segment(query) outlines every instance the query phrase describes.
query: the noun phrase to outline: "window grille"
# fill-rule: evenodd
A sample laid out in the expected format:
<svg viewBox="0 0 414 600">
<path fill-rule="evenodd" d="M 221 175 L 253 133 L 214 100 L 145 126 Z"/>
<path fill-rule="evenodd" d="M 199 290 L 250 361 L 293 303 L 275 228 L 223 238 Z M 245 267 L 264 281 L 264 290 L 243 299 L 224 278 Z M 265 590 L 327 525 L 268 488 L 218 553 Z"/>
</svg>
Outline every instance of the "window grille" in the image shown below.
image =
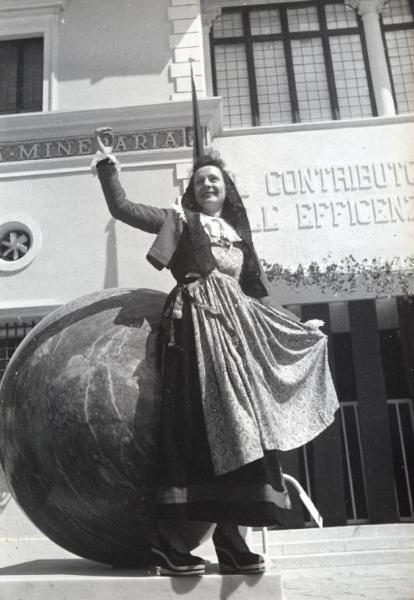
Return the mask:
<svg viewBox="0 0 414 600">
<path fill-rule="evenodd" d="M 347 523 L 352 524 L 366 522 L 368 518 L 363 461 L 363 455 L 357 401 L 351 402 L 342 402 L 340 407 L 341 433 L 343 453 L 343 461 L 345 504 L 347 516 Z"/>
<path fill-rule="evenodd" d="M 406 371 L 404 367 L 405 363 L 400 329 L 396 326 L 379 330 L 381 356 L 386 390 L 394 472 L 397 503 L 400 520 L 412 520 L 414 516 L 414 455 L 412 451 L 414 444 L 414 424 L 412 400 L 408 399 L 409 391 Z"/>
<path fill-rule="evenodd" d="M 24 39 L 0 40 L 0 114 L 8 114 L 41 111 L 43 106 L 43 38 L 22 38 Z"/>
<path fill-rule="evenodd" d="M 0 381 L 10 360 L 17 347 L 27 334 L 34 326 L 35 322 L 33 321 L 29 323 L 21 323 L 7 324 L 0 325 Z"/>
<path fill-rule="evenodd" d="M 228 127 L 238 127 L 357 118 L 375 115 L 376 111 L 362 24 L 355 11 L 346 8 L 342 1 L 326 0 L 322 2 L 304 2 L 300 5 L 288 4 L 278 4 L 224 8 L 220 17 L 215 21 L 211 34 L 211 41 L 214 93 L 224 97 L 224 124 Z"/>
<path fill-rule="evenodd" d="M 389 415 L 395 482 L 399 516 L 401 521 L 410 521 L 414 519 L 414 455 L 412 451 L 414 444 L 414 422 L 412 401 L 409 399 L 392 399 L 388 401 L 388 411 Z"/>
<path fill-rule="evenodd" d="M 340 403 L 340 417 L 342 448 L 344 482 L 345 506 L 348 524 L 364 523 L 368 520 L 364 473 L 363 468 L 363 455 L 356 398 L 357 396 L 356 383 L 353 360 L 351 332 L 339 332 L 332 335 L 332 347 L 335 369 L 335 383 Z"/>
<path fill-rule="evenodd" d="M 414 111 L 414 14 L 412 5 L 409 0 L 391 0 L 386 5 L 381 16 L 382 29 L 386 54 L 397 112 L 401 114 Z"/>
</svg>

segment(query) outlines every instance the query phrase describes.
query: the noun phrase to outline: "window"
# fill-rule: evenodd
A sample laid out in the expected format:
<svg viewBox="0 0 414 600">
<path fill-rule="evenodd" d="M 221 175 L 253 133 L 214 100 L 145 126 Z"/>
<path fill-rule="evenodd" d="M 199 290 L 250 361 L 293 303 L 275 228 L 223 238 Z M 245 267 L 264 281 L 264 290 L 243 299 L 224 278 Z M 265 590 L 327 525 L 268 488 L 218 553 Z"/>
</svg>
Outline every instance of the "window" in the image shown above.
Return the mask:
<svg viewBox="0 0 414 600">
<path fill-rule="evenodd" d="M 384 7 L 381 20 L 385 48 L 397 112 L 401 114 L 414 111 L 414 22 L 413 9 L 409 0 L 393 0 Z"/>
<path fill-rule="evenodd" d="M 236 127 L 355 118 L 376 114 L 365 46 L 362 24 L 354 11 L 346 8 L 343 2 L 309 2 L 233 8 L 225 8 L 214 24 L 211 34 L 211 43 L 214 92 L 224 98 L 224 126 Z"/>
<path fill-rule="evenodd" d="M 0 114 L 41 111 L 43 106 L 43 37 L 6 40 L 0 41 Z"/>
<path fill-rule="evenodd" d="M 0 115 L 31 111 L 49 111 L 58 109 L 57 86 L 59 28 L 63 21 L 64 11 L 67 0 L 23 0 L 19 3 L 12 0 L 0 0 Z"/>
<path fill-rule="evenodd" d="M 35 322 L 33 321 L 29 323 L 0 324 L 0 381 L 2 377 L 10 359 L 20 343 L 31 329 L 35 326 Z"/>
</svg>

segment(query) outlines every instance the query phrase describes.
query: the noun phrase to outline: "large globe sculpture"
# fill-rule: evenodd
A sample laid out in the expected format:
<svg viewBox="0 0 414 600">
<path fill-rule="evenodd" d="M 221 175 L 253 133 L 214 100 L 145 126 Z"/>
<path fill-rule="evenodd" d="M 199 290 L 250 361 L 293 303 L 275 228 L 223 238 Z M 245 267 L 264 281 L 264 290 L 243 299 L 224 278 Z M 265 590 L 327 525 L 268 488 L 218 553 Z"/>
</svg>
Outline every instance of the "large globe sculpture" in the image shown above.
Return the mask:
<svg viewBox="0 0 414 600">
<path fill-rule="evenodd" d="M 156 358 L 157 336 L 165 295 L 153 290 L 129 290 L 111 289 L 86 296 L 59 308 L 45 318 L 34 328 L 17 349 L 4 375 L 0 389 L 0 459 L 12 494 L 24 512 L 45 535 L 64 548 L 82 557 L 119 566 L 147 565 L 151 563 L 148 551 L 149 536 L 154 519 L 156 466 L 160 399 L 160 379 Z M 161 524 L 181 549 L 193 549 L 208 531 L 208 525 L 181 521 Z"/>
</svg>

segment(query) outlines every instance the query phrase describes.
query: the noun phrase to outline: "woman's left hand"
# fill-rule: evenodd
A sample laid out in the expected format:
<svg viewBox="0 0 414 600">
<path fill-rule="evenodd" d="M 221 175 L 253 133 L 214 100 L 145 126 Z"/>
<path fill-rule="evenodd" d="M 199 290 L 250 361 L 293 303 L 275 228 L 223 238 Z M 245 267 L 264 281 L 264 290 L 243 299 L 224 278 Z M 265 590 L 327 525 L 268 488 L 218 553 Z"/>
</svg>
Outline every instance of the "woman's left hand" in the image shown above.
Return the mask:
<svg viewBox="0 0 414 600">
<path fill-rule="evenodd" d="M 114 137 L 112 129 L 109 127 L 104 127 L 95 129 L 95 137 L 98 148 L 102 153 L 107 154 L 112 153 L 114 144 Z"/>
<path fill-rule="evenodd" d="M 325 325 L 325 322 L 321 320 L 317 319 L 314 319 L 307 321 L 303 324 L 306 326 L 310 329 L 313 330 L 319 330 L 319 328 Z"/>
</svg>

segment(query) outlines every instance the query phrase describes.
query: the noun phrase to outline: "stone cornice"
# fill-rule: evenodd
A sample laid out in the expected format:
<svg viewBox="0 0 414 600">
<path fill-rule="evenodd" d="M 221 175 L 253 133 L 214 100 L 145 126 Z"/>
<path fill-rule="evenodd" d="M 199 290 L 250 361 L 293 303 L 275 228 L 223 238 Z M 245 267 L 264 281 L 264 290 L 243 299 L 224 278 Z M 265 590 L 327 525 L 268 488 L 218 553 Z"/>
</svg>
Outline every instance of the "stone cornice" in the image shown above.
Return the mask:
<svg viewBox="0 0 414 600">
<path fill-rule="evenodd" d="M 69 0 L 0 0 L 0 13 L 4 11 L 10 11 L 16 13 L 24 11 L 36 11 L 61 12 L 65 7 L 68 1 Z"/>
<path fill-rule="evenodd" d="M 58 111 L 0 116 L 0 138 L 2 143 L 17 141 L 23 141 L 29 138 L 33 140 L 41 140 L 52 136 L 85 135 L 93 133 L 95 128 L 107 125 L 111 126 L 114 130 L 124 131 L 130 129 L 172 128 L 192 125 L 192 110 L 191 101 L 171 101 L 166 103 L 126 107 L 78 111 Z M 221 129 L 221 106 L 222 102 L 221 97 L 199 98 L 200 119 L 203 126 L 207 127 L 212 137 L 216 137 Z"/>
<path fill-rule="evenodd" d="M 0 116 L 0 178 L 25 177 L 33 174 L 84 171 L 88 170 L 94 151 L 94 131 L 96 127 L 111 126 L 114 132 L 117 146 L 115 150 L 122 155 L 123 165 L 136 166 L 140 164 L 174 163 L 188 160 L 192 153 L 190 141 L 192 122 L 192 110 L 190 101 L 172 101 L 162 104 L 82 111 L 62 111 Z M 213 139 L 221 133 L 221 97 L 200 99 L 199 103 L 201 124 L 206 128 L 209 140 Z"/>
</svg>

